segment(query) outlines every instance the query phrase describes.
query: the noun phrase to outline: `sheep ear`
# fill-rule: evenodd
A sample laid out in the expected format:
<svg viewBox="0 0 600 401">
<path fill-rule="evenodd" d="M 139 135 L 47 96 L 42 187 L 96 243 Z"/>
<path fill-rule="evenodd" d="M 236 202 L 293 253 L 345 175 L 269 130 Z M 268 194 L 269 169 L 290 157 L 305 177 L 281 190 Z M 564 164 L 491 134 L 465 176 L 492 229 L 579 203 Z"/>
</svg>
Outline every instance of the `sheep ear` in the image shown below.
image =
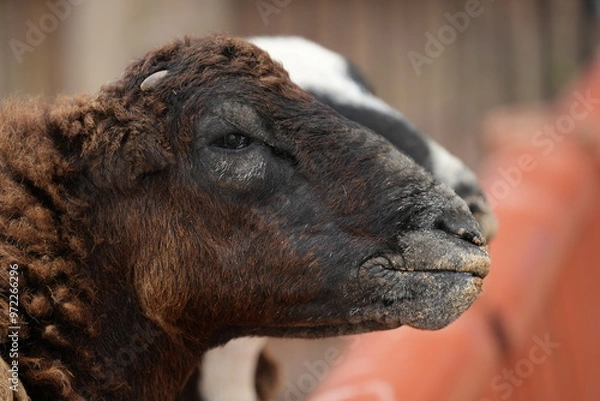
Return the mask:
<svg viewBox="0 0 600 401">
<path fill-rule="evenodd" d="M 156 87 L 163 78 L 165 76 L 168 74 L 168 70 L 162 70 L 152 74 L 149 76 L 141 83 L 140 88 L 143 91 L 147 91 L 151 90 Z"/>
</svg>

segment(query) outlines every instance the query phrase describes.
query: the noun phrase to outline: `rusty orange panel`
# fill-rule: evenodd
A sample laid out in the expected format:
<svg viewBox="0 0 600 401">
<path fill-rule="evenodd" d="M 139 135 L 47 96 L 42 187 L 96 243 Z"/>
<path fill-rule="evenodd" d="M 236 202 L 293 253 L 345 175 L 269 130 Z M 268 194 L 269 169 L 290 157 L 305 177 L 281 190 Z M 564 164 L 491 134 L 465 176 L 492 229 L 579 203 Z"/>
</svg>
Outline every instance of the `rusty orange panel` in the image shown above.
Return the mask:
<svg viewBox="0 0 600 401">
<path fill-rule="evenodd" d="M 356 401 L 429 400 L 433 401 L 552 400 L 592 400 L 600 394 L 600 349 L 598 345 L 600 292 L 596 288 L 600 280 L 600 170 L 586 139 L 578 134 L 583 120 L 578 120 L 573 132 L 545 137 L 538 122 L 550 125 L 566 124 L 570 115 L 564 104 L 570 105 L 567 95 L 561 104 L 528 125 L 526 121 L 511 136 L 519 139 L 502 143 L 491 156 L 484 172 L 484 184 L 494 204 L 501 231 L 491 245 L 492 269 L 484 284 L 484 293 L 471 309 L 450 326 L 437 332 L 425 332 L 405 328 L 362 336 L 345 359 L 345 363 L 332 373 L 311 399 L 315 401 Z M 595 132 L 600 143 L 600 129 Z M 600 110 L 589 110 L 591 115 Z"/>
</svg>

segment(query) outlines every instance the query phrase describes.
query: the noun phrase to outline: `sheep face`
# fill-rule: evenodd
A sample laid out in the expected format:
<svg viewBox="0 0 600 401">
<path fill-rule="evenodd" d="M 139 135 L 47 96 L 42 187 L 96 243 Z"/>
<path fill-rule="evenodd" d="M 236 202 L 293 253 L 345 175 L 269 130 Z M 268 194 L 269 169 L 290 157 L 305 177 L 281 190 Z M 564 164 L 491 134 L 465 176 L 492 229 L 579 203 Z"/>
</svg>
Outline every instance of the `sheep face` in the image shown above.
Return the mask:
<svg viewBox="0 0 600 401">
<path fill-rule="evenodd" d="M 112 246 L 127 249 L 127 260 L 132 264 L 134 287 L 145 313 L 164 327 L 176 327 L 191 337 L 209 329 L 213 344 L 241 335 L 323 336 L 394 328 L 404 324 L 433 330 L 449 324 L 475 300 L 490 262 L 483 237 L 465 202 L 377 134 L 336 114 L 290 82 L 284 70 L 256 47 L 240 40 L 218 37 L 196 41 L 186 41 L 158 51 L 133 66 L 122 80 L 102 90 L 112 98 L 118 93 L 132 113 L 153 108 L 155 119 L 146 129 L 158 138 L 145 141 L 145 148 L 134 151 L 131 158 L 144 157 L 144 171 L 133 170 L 135 191 L 125 188 L 98 207 L 99 233 L 108 231 L 117 238 Z M 135 239 L 125 237 L 128 232 L 140 233 Z"/>
</svg>

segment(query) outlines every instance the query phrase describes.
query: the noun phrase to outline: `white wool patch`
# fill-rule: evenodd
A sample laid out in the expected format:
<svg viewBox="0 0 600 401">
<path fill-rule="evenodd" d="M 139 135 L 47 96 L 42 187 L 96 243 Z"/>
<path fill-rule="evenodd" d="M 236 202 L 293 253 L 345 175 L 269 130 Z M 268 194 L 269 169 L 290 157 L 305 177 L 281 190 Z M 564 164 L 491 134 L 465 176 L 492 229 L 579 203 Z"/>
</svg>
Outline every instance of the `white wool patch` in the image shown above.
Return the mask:
<svg viewBox="0 0 600 401">
<path fill-rule="evenodd" d="M 416 130 L 412 124 L 398 111 L 379 98 L 367 92 L 349 75 L 347 62 L 345 58 L 338 54 L 315 43 L 300 37 L 255 37 L 248 40 L 269 53 L 274 60 L 279 61 L 288 72 L 292 81 L 304 89 L 316 93 L 325 95 L 338 104 L 375 110 L 401 120 L 408 126 Z M 437 143 L 423 134 L 422 139 L 428 144 L 432 166 L 432 173 L 437 179 L 453 188 L 463 185 L 478 188 L 477 180 L 473 172 L 466 167 L 462 162 Z"/>
<path fill-rule="evenodd" d="M 199 385 L 199 389 L 204 399 L 212 401 L 257 401 L 257 396 L 255 388 L 255 378 L 258 358 L 266 343 L 267 339 L 263 337 L 246 337 L 232 340 L 223 346 L 211 350 L 205 353 L 201 367 L 202 376 Z"/>
<path fill-rule="evenodd" d="M 280 62 L 288 72 L 291 80 L 304 89 L 315 93 L 324 94 L 337 103 L 341 104 L 373 109 L 393 115 L 406 121 L 403 115 L 379 98 L 365 91 L 348 73 L 348 65 L 346 59 L 340 55 L 315 43 L 300 37 L 254 37 L 247 40 L 268 52 L 274 60 Z"/>
</svg>

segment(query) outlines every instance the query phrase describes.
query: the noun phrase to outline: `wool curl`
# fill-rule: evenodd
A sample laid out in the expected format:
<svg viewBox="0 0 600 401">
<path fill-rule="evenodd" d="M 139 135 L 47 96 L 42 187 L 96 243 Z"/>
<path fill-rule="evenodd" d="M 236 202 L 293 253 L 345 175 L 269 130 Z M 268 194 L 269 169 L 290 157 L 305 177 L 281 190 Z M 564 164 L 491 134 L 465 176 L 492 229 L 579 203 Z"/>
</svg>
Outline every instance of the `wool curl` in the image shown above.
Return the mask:
<svg viewBox="0 0 600 401">
<path fill-rule="evenodd" d="M 75 349 L 71 343 L 73 330 L 83 331 L 92 336 L 97 334 L 89 304 L 94 295 L 94 285 L 86 278 L 77 263 L 86 253 L 84 241 L 74 228 L 86 221 L 82 213 L 85 209 L 85 203 L 71 196 L 67 188 L 70 180 L 77 170 L 60 152 L 50 132 L 46 105 L 39 100 L 8 101 L 0 109 L 0 186 L 3 190 L 0 199 L 0 335 L 2 358 L 8 362 L 12 344 L 7 335 L 18 327 L 18 358 L 20 377 L 23 384 L 37 383 L 51 393 L 60 395 L 63 400 L 80 400 L 81 398 L 73 388 L 72 375 L 66 365 L 52 356 L 52 352 L 60 351 L 62 355 L 70 355 L 67 359 L 78 359 L 83 362 L 90 362 L 91 350 Z M 66 119 L 70 119 L 68 110 L 64 110 Z"/>
</svg>

